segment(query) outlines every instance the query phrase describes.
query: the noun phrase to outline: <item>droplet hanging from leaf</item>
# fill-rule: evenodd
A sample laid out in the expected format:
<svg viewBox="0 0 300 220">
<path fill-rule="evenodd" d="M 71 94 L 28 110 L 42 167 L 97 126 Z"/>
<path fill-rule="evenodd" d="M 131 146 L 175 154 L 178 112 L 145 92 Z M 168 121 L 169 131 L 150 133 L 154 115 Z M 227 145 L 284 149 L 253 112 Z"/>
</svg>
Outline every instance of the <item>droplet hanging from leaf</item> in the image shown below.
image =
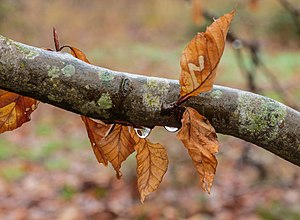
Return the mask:
<svg viewBox="0 0 300 220">
<path fill-rule="evenodd" d="M 193 38 L 184 50 L 182 56 L 180 63 L 181 67 L 180 82 L 180 92 L 181 100 L 184 100 L 191 96 L 196 96 L 202 92 L 206 92 L 211 90 L 216 76 L 216 70 L 219 63 L 224 50 L 226 39 L 227 33 L 231 22 L 235 14 L 235 10 L 230 13 L 226 14 L 213 22 L 206 30 L 205 32 L 199 33 Z"/>
<path fill-rule="evenodd" d="M 151 129 L 146 127 L 141 127 L 139 128 L 134 128 L 135 131 L 138 136 L 138 137 L 143 138 L 145 138 L 149 136 L 151 132 Z"/>
<path fill-rule="evenodd" d="M 172 127 L 164 126 L 164 128 L 168 131 L 173 133 L 178 131 L 180 129 L 176 127 Z"/>
</svg>

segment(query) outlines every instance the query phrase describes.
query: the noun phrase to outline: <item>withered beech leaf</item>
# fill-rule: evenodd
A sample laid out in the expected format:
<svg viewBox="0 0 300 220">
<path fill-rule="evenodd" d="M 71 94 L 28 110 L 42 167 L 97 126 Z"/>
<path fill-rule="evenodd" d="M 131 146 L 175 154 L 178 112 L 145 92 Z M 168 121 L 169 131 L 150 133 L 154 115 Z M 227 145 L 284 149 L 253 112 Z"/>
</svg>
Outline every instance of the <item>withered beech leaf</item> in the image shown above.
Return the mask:
<svg viewBox="0 0 300 220">
<path fill-rule="evenodd" d="M 134 140 L 131 136 L 128 127 L 123 125 L 117 124 L 115 124 L 112 131 L 106 136 L 103 138 L 99 144 L 99 146 L 107 159 L 112 165 L 116 172 L 118 178 L 120 178 L 122 174 L 120 170 L 122 162 L 126 160 L 127 158 L 134 150 L 135 141 Z"/>
<path fill-rule="evenodd" d="M 7 131 L 13 130 L 19 127 L 23 124 L 29 121 L 30 121 L 30 116 L 33 111 L 37 108 L 38 101 L 34 99 L 16 94 L 11 92 L 3 91 L 5 90 L 0 90 L 0 133 Z"/>
<path fill-rule="evenodd" d="M 82 51 L 77 48 L 73 47 L 69 47 L 71 51 L 71 54 L 75 57 L 85 62 L 90 64 L 90 63 L 86 56 Z"/>
<path fill-rule="evenodd" d="M 89 139 L 93 149 L 95 155 L 99 163 L 103 163 L 106 167 L 108 165 L 108 161 L 101 147 L 100 146 L 100 141 L 106 136 L 109 131 L 111 127 L 111 125 L 106 124 L 102 122 L 101 121 L 97 122 L 87 117 L 83 116 L 81 116 L 81 118 L 85 125 L 88 135 Z"/>
<path fill-rule="evenodd" d="M 168 160 L 167 153 L 165 149 L 161 144 L 157 143 L 151 143 L 147 138 L 143 139 L 138 137 L 135 132 L 131 128 L 131 134 L 137 144 L 134 147 L 137 153 L 136 155 L 137 165 L 137 182 L 140 195 L 141 202 L 143 202 L 146 196 L 157 189 L 159 185 L 162 180 L 165 173 L 166 173 L 168 166 Z"/>
<path fill-rule="evenodd" d="M 207 119 L 203 116 L 198 113 L 194 108 L 187 107 L 183 115 L 182 122 L 182 127 L 178 133 L 177 138 L 181 140 L 186 148 L 188 149 L 189 154 L 192 159 L 195 166 L 200 176 L 200 180 L 202 189 L 210 194 L 210 191 L 216 170 L 217 164 L 217 160 L 214 154 L 218 152 L 218 142 L 216 133 L 214 129 Z"/>
<path fill-rule="evenodd" d="M 181 98 L 186 98 L 192 96 L 196 96 L 202 92 L 206 92 L 211 90 L 216 76 L 216 70 L 224 50 L 226 40 L 226 36 L 231 22 L 234 16 L 235 10 L 230 13 L 226 14 L 213 22 L 206 30 L 205 32 L 198 33 L 190 42 L 184 50 L 181 59 L 180 63 L 181 67 L 180 82 L 180 94 Z"/>
</svg>

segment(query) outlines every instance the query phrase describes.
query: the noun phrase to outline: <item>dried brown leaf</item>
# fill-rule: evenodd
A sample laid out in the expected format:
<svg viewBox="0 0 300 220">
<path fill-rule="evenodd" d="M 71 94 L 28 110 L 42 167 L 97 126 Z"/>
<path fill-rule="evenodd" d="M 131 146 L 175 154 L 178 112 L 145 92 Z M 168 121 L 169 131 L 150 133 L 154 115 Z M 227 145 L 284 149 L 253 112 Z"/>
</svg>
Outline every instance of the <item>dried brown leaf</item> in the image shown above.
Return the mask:
<svg viewBox="0 0 300 220">
<path fill-rule="evenodd" d="M 216 133 L 214 129 L 206 118 L 198 113 L 195 109 L 188 107 L 185 111 L 183 115 L 182 122 L 182 127 L 178 133 L 177 138 L 181 140 L 186 148 L 188 149 L 189 154 L 192 159 L 195 166 L 200 176 L 200 180 L 202 189 L 210 194 L 210 191 L 216 170 L 217 164 L 217 160 L 214 154 L 218 152 L 218 142 Z"/>
<path fill-rule="evenodd" d="M 83 116 L 81 116 L 83 122 L 84 122 L 88 135 L 89 139 L 93 149 L 95 155 L 99 163 L 103 163 L 106 167 L 108 165 L 108 161 L 101 147 L 100 146 L 100 141 L 106 136 L 109 131 L 111 127 L 111 125 L 108 125 L 102 122 L 101 121 L 97 122 L 87 117 Z"/>
<path fill-rule="evenodd" d="M 23 124 L 29 121 L 30 121 L 30 116 L 33 111 L 37 108 L 38 101 L 34 99 L 16 94 L 11 92 L 3 91 L 5 90 L 0 90 L 0 133 L 7 131 L 13 130 L 19 127 Z"/>
<path fill-rule="evenodd" d="M 180 94 L 181 98 L 186 98 L 192 96 L 196 96 L 202 92 L 206 92 L 211 90 L 216 76 L 216 70 L 224 50 L 226 40 L 226 36 L 231 22 L 234 16 L 235 10 L 230 13 L 226 14 L 213 22 L 206 30 L 205 32 L 198 33 L 191 41 L 184 50 L 182 56 L 180 63 L 181 67 L 180 84 Z"/>
<path fill-rule="evenodd" d="M 112 165 L 116 171 L 117 177 L 120 178 L 121 176 L 121 172 L 120 170 L 122 162 L 126 160 L 127 158 L 134 150 L 135 141 L 134 140 L 131 136 L 128 127 L 123 125 L 115 124 L 113 130 L 105 137 L 102 140 L 99 144 L 99 146 L 107 159 Z"/>
<path fill-rule="evenodd" d="M 168 166 L 168 160 L 167 153 L 165 149 L 161 144 L 157 143 L 151 143 L 147 138 L 143 139 L 138 137 L 133 130 L 131 133 L 136 143 L 134 149 L 136 150 L 137 168 L 138 187 L 140 194 L 141 202 L 143 202 L 146 196 L 157 189 L 159 185 L 163 178 L 163 177 L 167 170 Z"/>
<path fill-rule="evenodd" d="M 87 63 L 90 63 L 85 54 L 80 50 L 78 48 L 72 47 L 69 46 L 70 50 L 71 50 L 71 54 L 75 57 Z"/>
</svg>

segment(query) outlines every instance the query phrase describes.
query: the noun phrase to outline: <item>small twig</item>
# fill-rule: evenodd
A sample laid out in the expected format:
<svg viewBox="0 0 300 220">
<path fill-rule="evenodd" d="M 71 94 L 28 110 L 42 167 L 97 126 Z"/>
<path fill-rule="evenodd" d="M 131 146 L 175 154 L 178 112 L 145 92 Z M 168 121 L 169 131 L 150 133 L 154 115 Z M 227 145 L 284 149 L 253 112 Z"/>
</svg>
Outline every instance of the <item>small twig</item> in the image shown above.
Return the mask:
<svg viewBox="0 0 300 220">
<path fill-rule="evenodd" d="M 256 84 L 255 79 L 256 66 L 253 67 L 252 70 L 249 70 L 246 65 L 245 62 L 242 50 L 240 48 L 236 48 L 235 52 L 236 56 L 236 59 L 239 67 L 241 71 L 245 76 L 247 79 L 249 91 L 254 92 L 259 94 L 263 93 L 261 91 Z"/>
</svg>

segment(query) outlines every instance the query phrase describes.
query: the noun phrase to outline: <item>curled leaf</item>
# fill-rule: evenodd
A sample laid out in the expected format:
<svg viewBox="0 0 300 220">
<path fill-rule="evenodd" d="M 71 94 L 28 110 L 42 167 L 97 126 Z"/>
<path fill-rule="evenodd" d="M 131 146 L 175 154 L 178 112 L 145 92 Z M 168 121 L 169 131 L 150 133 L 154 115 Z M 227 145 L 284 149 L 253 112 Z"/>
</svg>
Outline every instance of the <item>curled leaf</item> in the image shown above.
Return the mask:
<svg viewBox="0 0 300 220">
<path fill-rule="evenodd" d="M 189 154 L 193 161 L 194 165 L 197 170 L 200 177 L 201 186 L 203 190 L 209 193 L 211 188 L 214 177 L 216 170 L 217 164 L 217 160 L 214 154 L 218 152 L 218 142 L 216 133 L 214 129 L 206 118 L 198 113 L 194 108 L 187 107 L 183 115 L 182 122 L 182 127 L 178 133 L 177 138 L 181 140 L 186 148 L 188 149 Z"/>
<path fill-rule="evenodd" d="M 161 144 L 157 143 L 152 143 L 147 139 L 139 138 L 135 132 L 131 132 L 131 133 L 136 143 L 134 147 L 137 153 L 136 155 L 137 163 L 137 179 L 138 187 L 140 194 L 141 202 L 143 202 L 146 196 L 157 189 L 159 185 L 163 178 L 163 177 L 167 170 L 168 166 L 168 160 L 167 153 L 165 149 Z"/>
<path fill-rule="evenodd" d="M 128 127 L 123 125 L 115 124 L 112 131 L 106 136 L 103 138 L 99 144 L 99 146 L 101 150 L 107 159 L 112 165 L 116 171 L 118 179 L 119 178 L 121 177 L 121 172 L 120 170 L 122 162 L 126 160 L 127 158 L 134 150 L 135 141 L 134 140 L 131 136 L 129 132 Z"/>
<path fill-rule="evenodd" d="M 101 124 L 101 121 L 97 122 L 87 117 L 83 116 L 81 116 L 81 118 L 85 125 L 88 135 L 89 139 L 93 149 L 95 155 L 99 163 L 103 163 L 106 167 L 108 165 L 108 161 L 101 147 L 100 146 L 100 141 L 106 136 L 109 131 L 111 127 L 111 125 L 108 125 L 102 122 Z"/>
<path fill-rule="evenodd" d="M 213 22 L 206 30 L 205 32 L 198 33 L 191 41 L 184 50 L 181 59 L 180 63 L 181 67 L 180 84 L 180 94 L 181 98 L 186 98 L 192 96 L 196 96 L 202 92 L 206 92 L 211 90 L 216 76 L 216 70 L 224 50 L 226 40 L 226 36 L 231 22 L 234 16 L 235 10 L 230 13 L 226 14 Z"/>
<path fill-rule="evenodd" d="M 30 121 L 30 116 L 33 111 L 37 108 L 38 101 L 34 99 L 16 94 L 11 92 L 3 91 L 5 90 L 0 90 L 0 133 L 7 131 L 13 130 L 19 127 L 23 124 L 29 121 Z"/>
<path fill-rule="evenodd" d="M 90 64 L 90 63 L 86 56 L 82 51 L 77 48 L 69 46 L 68 47 L 70 48 L 71 52 L 72 55 L 77 58 L 85 62 Z"/>
</svg>

